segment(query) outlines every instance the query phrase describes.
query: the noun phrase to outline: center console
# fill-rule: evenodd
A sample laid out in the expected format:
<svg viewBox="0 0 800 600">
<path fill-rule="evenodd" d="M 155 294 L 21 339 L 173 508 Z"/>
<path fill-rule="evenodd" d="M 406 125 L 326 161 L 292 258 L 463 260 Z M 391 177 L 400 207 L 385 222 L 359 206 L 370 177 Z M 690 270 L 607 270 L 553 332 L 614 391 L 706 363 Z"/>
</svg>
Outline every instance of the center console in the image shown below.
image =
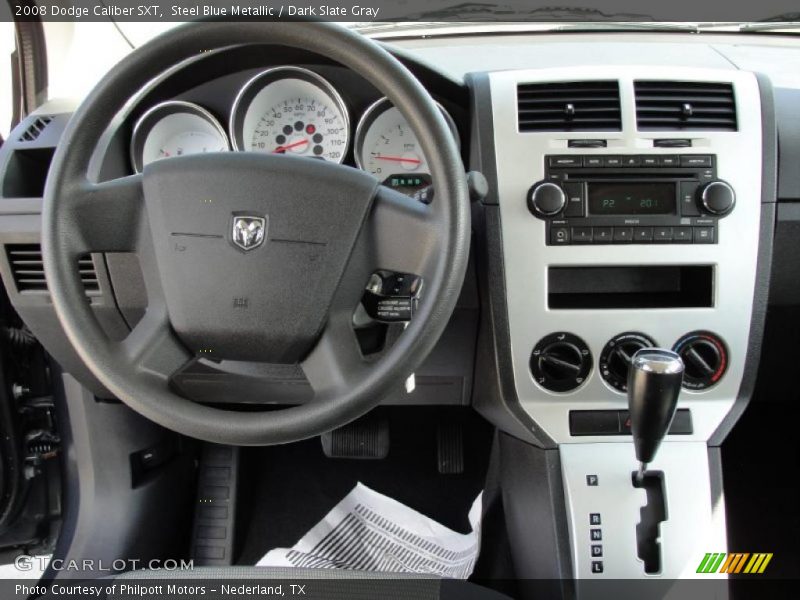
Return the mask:
<svg viewBox="0 0 800 600">
<path fill-rule="evenodd" d="M 755 74 L 732 70 L 655 67 L 598 67 L 499 72 L 488 74 L 497 205 L 499 212 L 505 307 L 516 410 L 529 419 L 527 429 L 558 447 L 574 577 L 580 578 L 675 578 L 692 575 L 706 552 L 725 552 L 724 504 L 709 462 L 709 445 L 740 410 L 756 291 L 763 196 L 764 132 L 760 84 Z M 643 556 L 637 530 L 650 493 L 630 481 L 636 467 L 627 402 L 627 375 L 633 353 L 648 346 L 673 350 L 684 360 L 685 374 L 674 421 L 650 469 L 661 474 L 667 517 L 660 522 L 657 563 Z"/>
</svg>

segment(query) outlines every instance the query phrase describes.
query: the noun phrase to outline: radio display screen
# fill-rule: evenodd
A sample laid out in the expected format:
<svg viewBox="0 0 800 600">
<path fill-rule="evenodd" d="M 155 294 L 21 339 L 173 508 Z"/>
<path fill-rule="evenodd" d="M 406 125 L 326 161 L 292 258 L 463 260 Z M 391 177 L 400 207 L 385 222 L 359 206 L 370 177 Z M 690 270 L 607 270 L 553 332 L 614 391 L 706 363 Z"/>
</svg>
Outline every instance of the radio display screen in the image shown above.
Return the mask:
<svg viewBox="0 0 800 600">
<path fill-rule="evenodd" d="M 588 206 L 590 215 L 606 216 L 629 215 L 667 215 L 676 213 L 676 184 L 669 182 L 648 183 L 640 182 L 589 182 L 587 186 L 588 190 Z"/>
</svg>

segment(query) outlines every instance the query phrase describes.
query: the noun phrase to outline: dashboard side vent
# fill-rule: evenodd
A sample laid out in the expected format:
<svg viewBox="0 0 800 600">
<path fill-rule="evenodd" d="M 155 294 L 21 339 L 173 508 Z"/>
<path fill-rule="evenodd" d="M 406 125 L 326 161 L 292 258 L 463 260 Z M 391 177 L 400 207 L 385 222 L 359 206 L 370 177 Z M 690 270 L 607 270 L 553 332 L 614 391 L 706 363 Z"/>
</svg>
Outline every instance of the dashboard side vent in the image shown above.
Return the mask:
<svg viewBox="0 0 800 600">
<path fill-rule="evenodd" d="M 637 124 L 639 131 L 674 131 L 695 130 L 718 131 L 737 131 L 737 117 L 733 86 L 729 83 L 661 81 L 635 81 L 634 85 L 636 105 Z"/>
<path fill-rule="evenodd" d="M 28 127 L 18 139 L 19 142 L 31 142 L 38 138 L 42 132 L 52 120 L 52 117 L 48 116 L 42 116 L 36 118 Z"/>
<path fill-rule="evenodd" d="M 6 246 L 6 252 L 13 277 L 17 290 L 21 293 L 47 293 L 47 285 L 42 258 L 41 248 L 39 244 L 11 244 Z M 80 258 L 78 264 L 81 280 L 88 295 L 99 295 L 99 284 L 97 274 L 91 256 L 87 255 Z"/>
<path fill-rule="evenodd" d="M 536 84 L 521 84 L 517 86 L 518 128 L 520 132 L 551 131 L 621 131 L 620 93 L 618 81 L 580 81 Z"/>
</svg>

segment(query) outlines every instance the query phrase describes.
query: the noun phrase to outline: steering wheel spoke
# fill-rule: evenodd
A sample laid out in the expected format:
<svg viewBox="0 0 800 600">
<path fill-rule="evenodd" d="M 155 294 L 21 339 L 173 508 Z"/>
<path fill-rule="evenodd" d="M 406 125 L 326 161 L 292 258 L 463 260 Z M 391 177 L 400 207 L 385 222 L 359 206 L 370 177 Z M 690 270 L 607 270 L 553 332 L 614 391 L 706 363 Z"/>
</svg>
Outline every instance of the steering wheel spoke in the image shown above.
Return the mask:
<svg viewBox="0 0 800 600">
<path fill-rule="evenodd" d="M 99 183 L 83 182 L 64 200 L 71 203 L 71 228 L 74 233 L 68 241 L 71 250 L 75 253 L 104 252 L 121 252 L 132 251 L 137 247 L 139 224 L 144 204 L 143 197 L 142 176 L 138 174 Z"/>
<path fill-rule="evenodd" d="M 120 344 L 129 362 L 133 364 L 138 371 L 154 376 L 166 383 L 172 375 L 193 359 L 191 354 L 176 337 L 169 324 L 169 319 L 165 309 L 160 304 L 148 309 L 143 317 L 130 333 Z"/>
<path fill-rule="evenodd" d="M 330 318 L 316 347 L 301 364 L 304 373 L 313 390 L 316 399 L 345 390 L 362 375 L 368 365 L 363 357 L 353 329 L 351 313 L 344 311 L 339 311 Z"/>
<path fill-rule="evenodd" d="M 377 191 L 372 211 L 365 226 L 365 232 L 368 237 L 367 247 L 371 258 L 373 270 L 381 270 L 418 275 L 424 279 L 432 277 L 434 264 L 441 249 L 442 236 L 435 212 L 435 208 L 385 186 L 380 186 Z"/>
</svg>

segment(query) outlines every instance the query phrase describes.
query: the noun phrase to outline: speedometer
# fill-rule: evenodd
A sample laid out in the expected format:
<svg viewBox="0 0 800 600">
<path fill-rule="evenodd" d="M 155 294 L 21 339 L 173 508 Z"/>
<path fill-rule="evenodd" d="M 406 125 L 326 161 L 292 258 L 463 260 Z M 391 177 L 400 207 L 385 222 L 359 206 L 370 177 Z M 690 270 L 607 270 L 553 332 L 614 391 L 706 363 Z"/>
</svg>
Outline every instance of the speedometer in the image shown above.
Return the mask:
<svg viewBox="0 0 800 600">
<path fill-rule="evenodd" d="M 146 112 L 135 125 L 131 141 L 131 161 L 136 172 L 141 172 L 146 165 L 157 160 L 185 155 L 209 152 L 220 152 L 229 150 L 228 138 L 223 128 L 214 116 L 201 106 L 189 102 L 179 101 L 168 101 L 157 105 Z"/>
<path fill-rule="evenodd" d="M 367 109 L 358 124 L 355 137 L 355 159 L 358 166 L 376 176 L 383 184 L 409 194 L 411 194 L 431 184 L 430 172 L 427 162 L 416 136 L 407 121 L 400 112 L 385 96 L 373 104 Z M 443 107 L 439 107 L 458 145 L 459 139 L 457 129 L 453 120 Z"/>
<path fill-rule="evenodd" d="M 344 158 L 349 141 L 349 122 L 346 108 L 339 94 L 325 79 L 313 72 L 299 67 L 278 67 L 263 72 L 252 79 L 243 87 L 235 101 L 231 117 L 231 130 L 234 148 L 238 150 L 275 153 L 324 159 L 339 164 Z"/>
</svg>

